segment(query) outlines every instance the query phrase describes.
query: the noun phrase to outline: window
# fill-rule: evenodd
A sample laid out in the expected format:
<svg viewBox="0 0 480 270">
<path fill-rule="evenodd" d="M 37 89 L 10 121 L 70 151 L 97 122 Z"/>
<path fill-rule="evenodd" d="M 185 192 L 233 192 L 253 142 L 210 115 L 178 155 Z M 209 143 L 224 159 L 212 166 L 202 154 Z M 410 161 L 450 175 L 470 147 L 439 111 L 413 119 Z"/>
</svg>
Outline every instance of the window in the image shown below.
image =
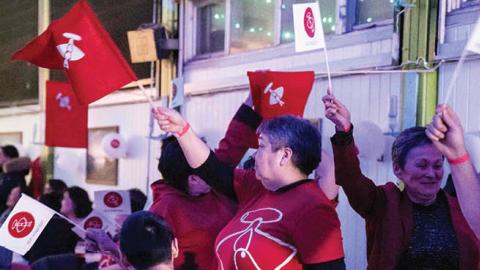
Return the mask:
<svg viewBox="0 0 480 270">
<path fill-rule="evenodd" d="M 88 133 L 87 165 L 87 183 L 109 185 L 117 185 L 118 159 L 109 159 L 102 147 L 102 139 L 110 133 L 118 133 L 120 127 L 116 126 L 111 127 L 89 128 Z"/>
<path fill-rule="evenodd" d="M 13 53 L 23 47 L 28 42 L 37 36 L 38 32 L 38 1 L 24 0 L 17 1 L 0 1 L 0 23 L 3 27 L 0 31 L 0 79 L 2 90 L 0 93 L 0 107 L 4 107 L 28 104 L 34 104 L 38 103 L 38 70 L 35 66 L 23 61 L 11 61 L 10 58 Z"/>
<path fill-rule="evenodd" d="M 281 9 L 281 32 L 280 39 L 281 43 L 286 43 L 294 41 L 294 37 L 293 14 L 292 5 L 296 3 L 307 2 L 312 2 L 310 1 L 286 0 L 282 0 Z M 320 0 L 319 3 L 321 11 L 323 29 L 325 34 L 335 33 L 336 16 L 337 6 L 337 1 L 329 0 Z"/>
<path fill-rule="evenodd" d="M 197 46 L 196 50 L 198 54 L 203 54 L 219 52 L 224 51 L 225 39 L 225 3 L 215 3 L 204 6 L 197 8 L 197 37 L 199 37 L 196 42 Z"/>
<path fill-rule="evenodd" d="M 358 15 L 356 21 L 356 25 L 363 24 L 368 24 L 374 22 L 381 21 L 393 18 L 394 10 L 394 0 L 357 0 L 357 13 Z"/>
<path fill-rule="evenodd" d="M 230 53 L 235 53 L 263 48 L 274 46 L 275 31 L 274 27 L 275 17 L 275 0 L 247 0 L 237 1 L 233 0 L 231 3 L 231 16 L 230 39 Z"/>
</svg>

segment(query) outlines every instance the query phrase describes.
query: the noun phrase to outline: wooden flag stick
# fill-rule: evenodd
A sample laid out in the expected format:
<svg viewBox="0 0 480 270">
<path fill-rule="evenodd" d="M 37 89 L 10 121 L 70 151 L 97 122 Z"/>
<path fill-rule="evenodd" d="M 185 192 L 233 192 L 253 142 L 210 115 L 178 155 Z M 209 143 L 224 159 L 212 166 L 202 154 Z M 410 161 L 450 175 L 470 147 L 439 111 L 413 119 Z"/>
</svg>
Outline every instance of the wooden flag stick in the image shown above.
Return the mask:
<svg viewBox="0 0 480 270">
<path fill-rule="evenodd" d="M 331 74 L 329 65 L 328 54 L 326 44 L 325 45 L 324 50 L 326 66 L 327 70 L 328 82 L 328 87 L 327 94 L 333 94 L 332 82 L 331 78 Z"/>
<path fill-rule="evenodd" d="M 153 109 L 155 108 L 155 104 L 154 104 L 152 99 L 151 98 L 148 94 L 145 88 L 137 81 L 135 82 L 142 92 L 148 101 L 152 110 Z"/>
</svg>

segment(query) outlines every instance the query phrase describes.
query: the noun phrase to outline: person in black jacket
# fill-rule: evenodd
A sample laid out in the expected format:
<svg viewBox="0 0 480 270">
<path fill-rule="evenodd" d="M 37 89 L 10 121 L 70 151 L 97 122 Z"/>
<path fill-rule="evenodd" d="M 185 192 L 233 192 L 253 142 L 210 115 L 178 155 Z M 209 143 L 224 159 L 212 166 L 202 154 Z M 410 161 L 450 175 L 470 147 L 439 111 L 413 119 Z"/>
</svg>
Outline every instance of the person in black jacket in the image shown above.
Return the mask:
<svg viewBox="0 0 480 270">
<path fill-rule="evenodd" d="M 19 183 L 21 187 L 26 186 L 25 176 L 29 173 L 31 162 L 28 157 L 18 157 L 18 153 L 14 147 L 15 146 L 8 145 L 0 148 L 0 162 L 2 174 L 1 172 L 0 177 L 0 214 L 7 208 L 6 203 L 8 196 L 13 188 Z"/>
</svg>

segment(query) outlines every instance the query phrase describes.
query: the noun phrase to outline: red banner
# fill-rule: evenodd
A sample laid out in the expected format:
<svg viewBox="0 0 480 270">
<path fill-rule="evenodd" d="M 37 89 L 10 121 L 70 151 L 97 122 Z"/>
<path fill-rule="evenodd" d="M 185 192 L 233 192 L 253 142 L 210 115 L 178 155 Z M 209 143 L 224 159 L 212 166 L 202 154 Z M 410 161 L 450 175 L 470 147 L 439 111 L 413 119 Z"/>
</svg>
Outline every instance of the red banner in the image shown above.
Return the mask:
<svg viewBox="0 0 480 270">
<path fill-rule="evenodd" d="M 88 145 L 88 105 L 81 105 L 77 100 L 69 84 L 67 83 L 52 81 L 47 81 L 46 122 L 46 127 L 45 144 L 49 146 L 67 147 L 86 148 Z"/>
</svg>

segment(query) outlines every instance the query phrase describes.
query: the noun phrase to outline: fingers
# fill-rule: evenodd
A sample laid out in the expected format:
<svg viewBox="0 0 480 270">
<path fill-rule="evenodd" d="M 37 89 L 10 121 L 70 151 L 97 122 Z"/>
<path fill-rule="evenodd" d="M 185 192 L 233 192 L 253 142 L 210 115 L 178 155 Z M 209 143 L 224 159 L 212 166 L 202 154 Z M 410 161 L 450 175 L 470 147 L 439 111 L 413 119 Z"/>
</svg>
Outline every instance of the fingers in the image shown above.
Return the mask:
<svg viewBox="0 0 480 270">
<path fill-rule="evenodd" d="M 428 137 L 433 141 L 438 141 L 445 138 L 445 133 L 442 132 L 434 127 L 433 126 L 431 123 L 430 125 L 428 125 L 425 132 L 426 132 L 427 137 Z"/>
</svg>

